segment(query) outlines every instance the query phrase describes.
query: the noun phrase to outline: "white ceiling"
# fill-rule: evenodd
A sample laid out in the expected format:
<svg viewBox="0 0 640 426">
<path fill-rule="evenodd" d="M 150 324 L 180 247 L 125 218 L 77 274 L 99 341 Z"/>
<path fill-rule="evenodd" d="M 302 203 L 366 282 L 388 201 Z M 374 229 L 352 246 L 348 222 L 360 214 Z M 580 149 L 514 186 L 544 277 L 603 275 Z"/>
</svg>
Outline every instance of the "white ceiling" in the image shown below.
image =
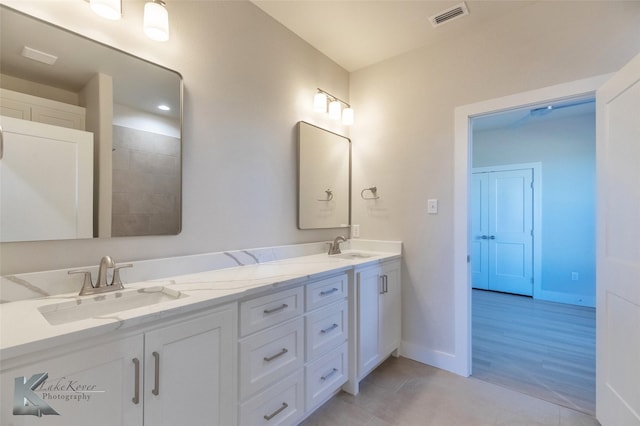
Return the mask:
<svg viewBox="0 0 640 426">
<path fill-rule="evenodd" d="M 505 1 L 473 0 L 466 2 L 469 11 L 469 15 L 452 20 L 434 28 L 430 22 L 430 17 L 460 3 L 462 1 L 402 0 L 251 0 L 255 5 L 344 68 L 351 72 L 420 47 L 430 45 L 448 38 L 471 36 L 479 28 L 502 16 L 529 6 L 536 1 Z"/>
</svg>

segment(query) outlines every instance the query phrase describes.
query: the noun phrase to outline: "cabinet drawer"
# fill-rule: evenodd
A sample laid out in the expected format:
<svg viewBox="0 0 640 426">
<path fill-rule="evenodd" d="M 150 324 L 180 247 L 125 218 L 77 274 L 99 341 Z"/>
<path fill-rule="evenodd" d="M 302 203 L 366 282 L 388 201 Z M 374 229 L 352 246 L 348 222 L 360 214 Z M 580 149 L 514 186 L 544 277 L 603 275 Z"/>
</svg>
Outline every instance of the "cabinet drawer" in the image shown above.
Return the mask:
<svg viewBox="0 0 640 426">
<path fill-rule="evenodd" d="M 295 317 L 303 313 L 303 308 L 302 304 L 303 296 L 303 287 L 299 287 L 245 301 L 240 304 L 240 325 L 241 337 Z"/>
<path fill-rule="evenodd" d="M 341 299 L 347 297 L 347 288 L 348 278 L 347 274 L 340 275 L 315 282 L 306 286 L 306 308 L 307 312 L 317 308 Z"/>
<path fill-rule="evenodd" d="M 281 426 L 288 425 L 295 425 L 304 413 L 304 379 L 303 370 L 299 369 L 297 372 L 286 378 L 244 403 L 240 407 L 240 425 L 249 425 L 253 426 L 266 425 L 270 426 L 275 425 Z"/>
<path fill-rule="evenodd" d="M 348 378 L 348 343 L 346 342 L 339 347 L 306 366 L 306 403 L 307 409 L 311 409 L 323 402 L 346 382 Z"/>
<path fill-rule="evenodd" d="M 347 301 L 344 300 L 306 315 L 306 351 L 307 361 L 310 361 L 332 349 L 347 339 L 348 335 L 348 308 Z"/>
<path fill-rule="evenodd" d="M 244 399 L 286 375 L 295 369 L 301 367 L 304 363 L 304 331 L 303 318 L 298 319 L 281 325 L 277 327 L 246 338 L 240 341 L 240 397 Z"/>
</svg>

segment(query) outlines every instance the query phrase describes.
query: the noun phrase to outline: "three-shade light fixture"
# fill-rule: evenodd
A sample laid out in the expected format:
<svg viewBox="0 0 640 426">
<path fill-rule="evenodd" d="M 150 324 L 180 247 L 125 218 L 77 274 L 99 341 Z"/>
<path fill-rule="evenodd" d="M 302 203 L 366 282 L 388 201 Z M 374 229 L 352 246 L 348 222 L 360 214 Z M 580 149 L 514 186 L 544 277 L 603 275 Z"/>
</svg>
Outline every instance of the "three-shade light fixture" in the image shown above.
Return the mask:
<svg viewBox="0 0 640 426">
<path fill-rule="evenodd" d="M 347 125 L 352 125 L 354 121 L 354 112 L 349 104 L 333 95 L 319 88 L 318 88 L 314 98 L 313 107 L 314 111 L 328 113 L 330 118 L 335 119 L 342 119 L 342 124 Z M 346 106 L 343 110 L 342 105 Z"/>
<path fill-rule="evenodd" d="M 168 14 L 164 0 L 148 0 L 145 4 L 144 8 L 143 29 L 146 35 L 150 38 L 157 41 L 167 41 L 169 38 L 169 25 Z M 107 19 L 114 20 L 120 19 L 122 15 L 122 0 L 89 0 L 92 10 L 100 16 Z"/>
</svg>

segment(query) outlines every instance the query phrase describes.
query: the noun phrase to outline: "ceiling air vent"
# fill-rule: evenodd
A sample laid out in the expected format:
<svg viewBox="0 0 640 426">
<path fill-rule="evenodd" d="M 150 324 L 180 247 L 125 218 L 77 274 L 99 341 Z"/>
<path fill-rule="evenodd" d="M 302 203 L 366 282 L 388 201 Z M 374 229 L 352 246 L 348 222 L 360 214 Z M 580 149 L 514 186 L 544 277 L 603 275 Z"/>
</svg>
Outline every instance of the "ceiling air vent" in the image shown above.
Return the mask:
<svg viewBox="0 0 640 426">
<path fill-rule="evenodd" d="M 436 27 L 450 21 L 455 19 L 469 14 L 469 12 L 466 3 L 463 2 L 429 18 L 433 26 Z"/>
</svg>

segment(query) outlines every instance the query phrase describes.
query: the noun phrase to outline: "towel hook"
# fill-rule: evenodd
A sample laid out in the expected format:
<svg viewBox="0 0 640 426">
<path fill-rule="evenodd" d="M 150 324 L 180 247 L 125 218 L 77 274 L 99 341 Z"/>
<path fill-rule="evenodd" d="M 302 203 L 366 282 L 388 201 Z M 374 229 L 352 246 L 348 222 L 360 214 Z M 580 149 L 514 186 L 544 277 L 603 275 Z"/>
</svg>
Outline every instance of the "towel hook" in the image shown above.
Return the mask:
<svg viewBox="0 0 640 426">
<path fill-rule="evenodd" d="M 324 191 L 327 195 L 327 198 L 325 199 L 319 199 L 316 201 L 330 201 L 332 200 L 334 196 L 332 190 L 330 189 L 328 189 Z"/>
<path fill-rule="evenodd" d="M 377 196 L 377 187 L 373 186 L 374 187 L 364 188 L 361 192 L 361 198 L 365 200 L 373 200 L 378 199 L 381 197 Z M 367 191 L 371 192 L 372 196 L 373 197 L 365 197 L 364 194 Z"/>
</svg>

